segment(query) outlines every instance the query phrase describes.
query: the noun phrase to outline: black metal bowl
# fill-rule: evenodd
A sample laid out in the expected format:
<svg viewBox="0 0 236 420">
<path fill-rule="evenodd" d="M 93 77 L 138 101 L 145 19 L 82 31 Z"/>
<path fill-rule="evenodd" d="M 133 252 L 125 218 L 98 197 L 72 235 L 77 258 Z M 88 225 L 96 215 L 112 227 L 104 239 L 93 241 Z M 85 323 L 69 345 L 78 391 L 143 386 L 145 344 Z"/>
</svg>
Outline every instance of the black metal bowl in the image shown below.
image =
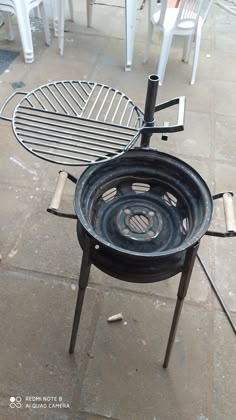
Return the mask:
<svg viewBox="0 0 236 420">
<path fill-rule="evenodd" d="M 173 156 L 155 151 L 136 148 L 129 151 L 119 158 L 87 169 L 83 173 L 77 183 L 75 192 L 74 205 L 78 221 L 78 238 L 83 248 L 83 238 L 85 232 L 95 239 L 97 244 L 93 259 L 95 265 L 112 275 L 117 271 L 117 277 L 123 277 L 128 271 L 131 262 L 130 273 L 141 277 L 152 273 L 162 279 L 175 274 L 181 270 L 187 249 L 200 240 L 207 230 L 212 217 L 213 205 L 211 194 L 206 184 L 199 174 L 189 165 Z"/>
</svg>

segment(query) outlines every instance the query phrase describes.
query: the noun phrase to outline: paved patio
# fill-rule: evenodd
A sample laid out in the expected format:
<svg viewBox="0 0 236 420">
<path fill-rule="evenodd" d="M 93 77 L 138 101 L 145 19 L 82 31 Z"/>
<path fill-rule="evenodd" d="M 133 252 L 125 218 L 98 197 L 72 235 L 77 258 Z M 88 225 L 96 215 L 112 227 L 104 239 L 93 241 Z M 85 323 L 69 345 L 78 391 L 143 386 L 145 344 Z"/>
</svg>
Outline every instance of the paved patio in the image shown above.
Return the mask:
<svg viewBox="0 0 236 420">
<path fill-rule="evenodd" d="M 0 419 L 84 420 L 232 420 L 236 418 L 235 393 L 235 336 L 198 262 L 195 266 L 168 369 L 164 371 L 162 364 L 176 297 L 179 276 L 158 284 L 138 285 L 118 281 L 93 268 L 85 300 L 75 355 L 68 355 L 68 349 L 77 290 L 77 281 L 82 253 L 77 241 L 75 221 L 54 217 L 45 211 L 51 199 L 60 166 L 44 162 L 27 153 L 15 140 L 10 124 L 3 120 L 0 124 L 0 175 L 0 250 L 1 254 L 0 273 Z M 191 164 L 204 177 L 213 193 L 228 190 L 236 191 L 236 144 L 235 140 L 236 124 L 236 18 L 214 6 L 204 29 L 196 85 L 190 86 L 191 66 L 181 62 L 181 53 L 178 39 L 173 46 L 167 68 L 164 84 L 159 90 L 159 102 L 184 94 L 187 99 L 185 132 L 170 135 L 168 142 L 163 142 L 156 135 L 152 146 L 175 155 Z M 123 91 L 143 108 L 148 75 L 154 71 L 160 37 L 156 34 L 149 62 L 142 64 L 145 37 L 147 5 L 138 14 L 133 70 L 124 73 L 124 7 L 95 6 L 93 28 L 87 28 L 84 3 L 77 6 L 75 23 L 66 22 L 64 57 L 58 56 L 54 37 L 51 47 L 46 47 L 36 20 L 34 34 L 35 62 L 30 65 L 24 64 L 18 35 L 14 44 L 4 41 L 4 29 L 0 28 L 0 48 L 21 53 L 0 76 L 0 102 L 4 101 L 14 90 L 17 85 L 28 91 L 51 80 L 85 79 L 103 82 Z M 205 236 L 201 243 L 200 253 L 213 276 L 236 323 L 236 239 L 215 239 Z M 68 184 L 63 201 L 63 208 L 71 211 L 73 188 Z M 218 205 L 215 212 L 214 227 L 224 230 L 222 208 Z M 123 322 L 108 325 L 107 318 L 118 312 L 123 312 Z M 10 408 L 10 402 L 10 397 L 21 397 L 21 408 Z M 51 406 L 46 397 L 55 397 L 59 406 Z M 45 405 L 40 407 L 33 406 L 32 397 L 43 398 L 36 403 Z M 70 172 L 79 176 L 82 170 L 74 168 Z"/>
</svg>

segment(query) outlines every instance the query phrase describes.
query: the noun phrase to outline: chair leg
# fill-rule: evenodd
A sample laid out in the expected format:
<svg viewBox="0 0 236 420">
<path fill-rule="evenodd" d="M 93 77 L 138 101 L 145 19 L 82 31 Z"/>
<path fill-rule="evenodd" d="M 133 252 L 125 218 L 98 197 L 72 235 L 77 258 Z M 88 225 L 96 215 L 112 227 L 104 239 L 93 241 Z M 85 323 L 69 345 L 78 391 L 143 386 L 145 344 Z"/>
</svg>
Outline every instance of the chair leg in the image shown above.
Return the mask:
<svg viewBox="0 0 236 420">
<path fill-rule="evenodd" d="M 58 37 L 58 33 L 59 29 L 58 30 L 59 20 L 59 13 L 60 15 L 59 8 L 59 4 L 60 0 L 54 0 L 52 3 L 52 7 L 53 21 L 53 25 L 54 33 L 55 37 Z"/>
<path fill-rule="evenodd" d="M 183 271 L 181 277 L 177 295 L 177 300 L 173 318 L 170 332 L 166 352 L 163 367 L 167 368 L 169 361 L 174 341 L 176 333 L 181 312 L 184 301 L 185 296 L 186 296 L 191 276 L 194 264 L 199 246 L 199 242 L 197 244 L 188 249 L 185 258 Z"/>
<path fill-rule="evenodd" d="M 27 8 L 22 6 L 16 10 L 16 12 L 18 23 L 19 30 L 24 54 L 25 63 L 32 63 L 34 60 L 34 56 L 32 38 L 31 28 L 30 25 L 29 10 L 25 9 Z"/>
<path fill-rule="evenodd" d="M 92 26 L 92 20 L 93 10 L 94 0 L 86 0 L 87 12 L 87 26 L 90 27 Z"/>
<path fill-rule="evenodd" d="M 7 38 L 8 41 L 13 41 L 14 39 L 14 34 L 13 27 L 12 23 L 11 16 L 10 12 L 3 12 L 3 15 L 5 26 Z"/>
<path fill-rule="evenodd" d="M 46 45 L 50 46 L 50 32 L 47 18 L 44 6 L 43 1 L 42 1 L 39 6 L 40 14 L 42 19 L 43 25 L 44 30 L 45 40 Z"/>
<path fill-rule="evenodd" d="M 198 63 L 199 55 L 201 40 L 202 25 L 200 22 L 197 28 L 197 31 L 195 39 L 195 46 L 193 64 L 192 75 L 190 84 L 193 85 L 195 82 L 196 75 Z"/>
<path fill-rule="evenodd" d="M 59 54 L 62 55 L 63 55 L 64 51 L 64 22 L 65 18 L 64 11 L 64 0 L 57 0 L 58 2 L 58 46 Z"/>
<path fill-rule="evenodd" d="M 125 65 L 125 71 L 130 71 L 131 69 L 133 58 L 134 42 L 135 32 L 136 20 L 137 8 L 132 6 L 130 0 L 126 0 L 125 3 L 125 24 L 126 40 L 126 44 Z"/>
<path fill-rule="evenodd" d="M 186 63 L 190 62 L 189 61 L 191 50 L 192 45 L 193 41 L 193 36 L 191 35 L 187 37 L 183 37 L 185 38 L 184 41 L 183 57 L 182 60 Z"/>
<path fill-rule="evenodd" d="M 84 247 L 82 260 L 79 281 L 79 286 L 76 305 L 73 324 L 71 337 L 69 351 L 70 354 L 74 353 L 74 350 L 76 342 L 78 332 L 84 297 L 85 293 L 88 282 L 91 266 L 91 261 L 90 257 L 91 251 L 91 247 L 93 246 L 93 242 L 90 238 L 86 237 Z"/>
<path fill-rule="evenodd" d="M 73 21 L 74 21 L 74 7 L 73 0 L 69 0 L 69 4 L 70 16 L 70 20 Z"/>
<path fill-rule="evenodd" d="M 164 32 L 163 34 L 163 38 L 161 48 L 159 59 L 157 65 L 157 69 L 156 73 L 159 78 L 159 85 L 161 86 L 163 83 L 167 63 L 171 46 L 173 35 L 172 33 L 168 32 Z"/>
<path fill-rule="evenodd" d="M 147 39 L 144 52 L 143 62 L 144 64 L 147 60 L 149 56 L 150 47 L 152 42 L 153 30 L 154 28 L 152 22 L 149 22 L 148 29 Z"/>
</svg>

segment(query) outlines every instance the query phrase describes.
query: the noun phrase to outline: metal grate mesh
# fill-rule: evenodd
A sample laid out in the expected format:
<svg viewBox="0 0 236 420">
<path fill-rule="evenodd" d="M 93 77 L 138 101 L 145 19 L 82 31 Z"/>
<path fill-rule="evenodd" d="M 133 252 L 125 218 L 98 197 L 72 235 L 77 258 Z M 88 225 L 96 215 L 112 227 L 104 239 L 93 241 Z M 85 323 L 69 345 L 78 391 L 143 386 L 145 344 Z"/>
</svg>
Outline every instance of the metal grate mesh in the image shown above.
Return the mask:
<svg viewBox="0 0 236 420">
<path fill-rule="evenodd" d="M 25 96 L 15 109 L 13 120 L 13 130 L 18 141 L 28 150 L 35 155 L 51 162 L 69 165 L 87 165 L 113 158 L 127 149 L 131 141 L 138 135 L 142 122 L 143 117 L 142 113 L 126 95 L 115 89 L 102 84 L 85 81 L 59 81 L 47 84 L 36 89 Z"/>
</svg>

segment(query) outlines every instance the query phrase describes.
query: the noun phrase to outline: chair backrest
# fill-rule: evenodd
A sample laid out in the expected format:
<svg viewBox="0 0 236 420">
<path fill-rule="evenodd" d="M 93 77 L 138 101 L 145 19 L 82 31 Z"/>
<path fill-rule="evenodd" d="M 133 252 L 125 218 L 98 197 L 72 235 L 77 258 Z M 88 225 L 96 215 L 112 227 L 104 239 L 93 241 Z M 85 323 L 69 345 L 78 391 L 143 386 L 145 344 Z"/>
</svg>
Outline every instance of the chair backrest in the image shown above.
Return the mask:
<svg viewBox="0 0 236 420">
<path fill-rule="evenodd" d="M 184 29 L 191 26 L 191 27 L 195 27 L 197 23 L 199 15 L 200 15 L 201 8 L 204 0 L 181 0 L 180 3 L 178 16 L 176 22 L 176 27 L 178 28 L 182 28 Z"/>
<path fill-rule="evenodd" d="M 177 13 L 173 15 L 176 21 L 176 28 L 181 28 L 185 29 L 191 27 L 191 28 L 196 26 L 197 22 L 201 9 L 202 5 L 205 0 L 180 0 L 179 3 L 178 8 L 175 9 Z M 170 4 L 168 0 L 162 0 L 159 2 L 156 0 L 149 0 L 149 14 L 150 18 L 159 10 L 158 19 L 158 25 L 163 27 L 164 23 L 167 9 L 169 9 L 169 4 Z M 213 0 L 207 0 L 211 3 Z"/>
</svg>

